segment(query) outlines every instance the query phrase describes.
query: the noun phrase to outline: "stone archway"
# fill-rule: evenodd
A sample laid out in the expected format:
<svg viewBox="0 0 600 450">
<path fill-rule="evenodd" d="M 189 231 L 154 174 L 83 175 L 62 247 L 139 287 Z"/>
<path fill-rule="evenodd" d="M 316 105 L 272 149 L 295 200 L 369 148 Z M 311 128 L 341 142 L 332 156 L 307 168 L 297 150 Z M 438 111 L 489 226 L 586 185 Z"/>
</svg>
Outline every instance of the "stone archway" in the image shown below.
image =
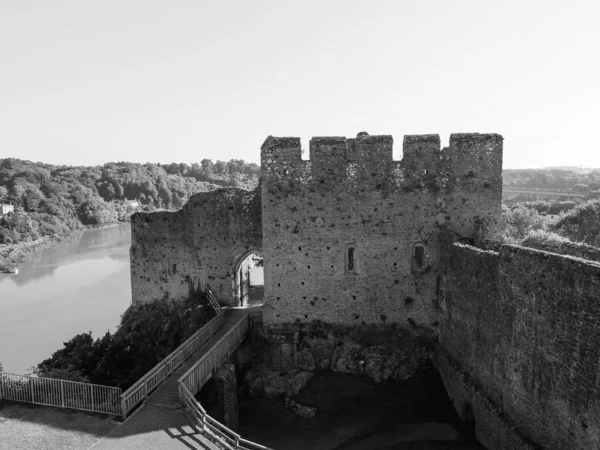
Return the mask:
<svg viewBox="0 0 600 450">
<path fill-rule="evenodd" d="M 262 258 L 260 249 L 252 248 L 245 251 L 239 256 L 235 260 L 230 273 L 232 274 L 232 297 L 233 305 L 239 307 L 244 307 L 249 306 L 253 303 L 260 304 L 264 295 L 264 276 L 262 267 L 257 267 L 256 258 Z"/>
</svg>

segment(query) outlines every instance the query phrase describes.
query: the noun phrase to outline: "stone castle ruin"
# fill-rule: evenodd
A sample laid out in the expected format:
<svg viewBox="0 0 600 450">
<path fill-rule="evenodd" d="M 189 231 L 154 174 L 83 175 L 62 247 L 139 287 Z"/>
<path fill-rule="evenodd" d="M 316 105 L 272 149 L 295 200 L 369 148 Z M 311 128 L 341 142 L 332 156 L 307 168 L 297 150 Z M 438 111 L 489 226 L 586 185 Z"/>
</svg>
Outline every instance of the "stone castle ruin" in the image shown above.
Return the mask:
<svg viewBox="0 0 600 450">
<path fill-rule="evenodd" d="M 600 449 L 600 307 L 596 297 L 600 289 L 600 263 L 506 244 L 497 251 L 475 248 L 481 237 L 498 229 L 501 214 L 503 137 L 496 134 L 452 134 L 448 147 L 441 148 L 439 135 L 404 136 L 402 161 L 392 159 L 393 137 L 359 133 L 356 138 L 318 137 L 310 140 L 309 159 L 303 160 L 299 138 L 268 137 L 261 148 L 262 175 L 259 187 L 252 192 L 231 188 L 193 195 L 181 211 L 133 215 L 132 221 L 131 275 L 134 304 L 159 299 L 177 301 L 209 286 L 222 304 L 236 306 L 244 301 L 244 260 L 253 253 L 264 258 L 263 342 L 256 365 L 264 392 L 270 379 L 280 380 L 313 370 L 333 370 L 365 374 L 378 381 L 416 373 L 415 362 L 429 361 L 438 371 L 461 419 L 475 423 L 478 440 L 489 449 Z M 336 327 L 384 326 L 390 323 L 399 324 L 416 338 L 406 349 L 380 349 L 307 336 L 311 322 Z M 431 338 L 427 345 L 420 344 L 424 329 Z"/>
<path fill-rule="evenodd" d="M 180 299 L 208 284 L 222 303 L 232 305 L 239 303 L 239 265 L 249 253 L 258 253 L 264 258 L 265 274 L 264 318 L 266 323 L 320 320 L 339 323 L 395 321 L 413 320 L 417 323 L 430 324 L 436 320 L 441 230 L 450 228 L 463 238 L 472 238 L 477 223 L 485 223 L 492 229 L 497 227 L 501 205 L 502 138 L 498 135 L 456 134 L 451 136 L 449 147 L 441 149 L 438 135 L 408 136 L 404 137 L 402 161 L 392 160 L 392 136 L 371 136 L 362 132 L 354 140 L 341 137 L 313 138 L 310 142 L 310 160 L 302 160 L 299 138 L 267 138 L 261 152 L 262 173 L 260 186 L 253 193 L 233 188 L 194 195 L 182 210 L 134 216 L 131 247 L 133 302 L 137 303 L 165 297 Z"/>
</svg>

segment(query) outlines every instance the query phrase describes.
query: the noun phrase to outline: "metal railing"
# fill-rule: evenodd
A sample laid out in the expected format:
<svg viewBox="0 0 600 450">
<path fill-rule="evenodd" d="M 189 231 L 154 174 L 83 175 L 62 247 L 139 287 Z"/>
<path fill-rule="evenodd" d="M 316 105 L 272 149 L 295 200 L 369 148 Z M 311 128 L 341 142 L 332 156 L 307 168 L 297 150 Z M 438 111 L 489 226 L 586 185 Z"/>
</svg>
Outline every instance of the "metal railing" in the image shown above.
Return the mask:
<svg viewBox="0 0 600 450">
<path fill-rule="evenodd" d="M 184 385 L 194 396 L 204 384 L 212 375 L 215 369 L 221 365 L 237 348 L 246 335 L 249 325 L 248 313 L 245 313 L 240 320 L 236 322 L 228 332 L 183 375 L 178 381 L 179 386 Z M 180 388 L 179 395 L 180 400 L 183 400 L 183 395 Z"/>
<path fill-rule="evenodd" d="M 58 407 L 112 414 L 121 414 L 120 397 L 122 390 L 118 388 L 94 384 L 41 377 L 37 377 L 7 373 L 0 373 L 0 399 Z"/>
<path fill-rule="evenodd" d="M 220 313 L 222 309 L 220 305 L 216 299 L 215 298 L 213 293 L 208 284 L 206 284 L 205 287 L 205 294 L 211 305 L 214 309 L 217 314 L 219 314 Z"/>
<path fill-rule="evenodd" d="M 227 449 L 238 450 L 272 450 L 272 449 L 245 439 L 235 432 L 208 415 L 200 403 L 195 399 L 195 395 L 206 381 L 212 376 L 214 372 L 237 348 L 246 336 L 249 326 L 249 314 L 245 313 L 233 326 L 229 331 L 178 380 L 179 397 L 193 423 L 202 429 L 203 433 L 216 440 Z"/>
<path fill-rule="evenodd" d="M 242 438 L 239 434 L 235 432 L 208 415 L 200 403 L 195 398 L 188 388 L 184 385 L 180 383 L 180 391 L 182 395 L 182 402 L 191 421 L 200 428 L 205 435 L 209 435 L 212 439 L 216 439 L 220 444 L 228 449 L 241 450 L 272 450 L 272 449 Z"/>
<path fill-rule="evenodd" d="M 174 371 L 184 363 L 192 354 L 203 346 L 216 333 L 223 327 L 224 319 L 224 312 L 220 312 L 217 316 L 212 319 L 177 348 L 129 388 L 121 395 L 120 405 L 120 414 L 125 418 L 130 411 L 143 401 L 147 399 L 149 394 L 155 389 Z"/>
</svg>

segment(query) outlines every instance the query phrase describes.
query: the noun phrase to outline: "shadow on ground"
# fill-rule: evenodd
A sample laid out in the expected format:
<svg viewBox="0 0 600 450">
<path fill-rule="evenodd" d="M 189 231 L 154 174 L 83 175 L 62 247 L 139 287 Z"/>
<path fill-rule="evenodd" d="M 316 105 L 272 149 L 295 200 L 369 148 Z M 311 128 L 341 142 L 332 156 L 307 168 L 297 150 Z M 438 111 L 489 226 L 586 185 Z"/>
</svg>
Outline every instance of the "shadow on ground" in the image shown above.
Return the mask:
<svg viewBox="0 0 600 450">
<path fill-rule="evenodd" d="M 448 397 L 438 373 L 431 368 L 408 380 L 376 383 L 365 377 L 341 373 L 323 372 L 315 376 L 293 400 L 299 404 L 317 408 L 315 418 L 301 418 L 285 407 L 283 398 L 268 399 L 256 397 L 242 397 L 240 403 L 241 435 L 248 439 L 276 449 L 296 450 L 307 449 L 320 450 L 415 449 L 430 450 L 445 449 L 478 450 L 483 448 L 467 436 L 464 426 L 456 414 Z"/>
<path fill-rule="evenodd" d="M 5 403 L 0 404 L 0 450 L 41 449 L 86 449 L 117 427 L 118 423 L 106 415 L 88 414 L 76 411 L 36 406 L 27 404 Z"/>
</svg>

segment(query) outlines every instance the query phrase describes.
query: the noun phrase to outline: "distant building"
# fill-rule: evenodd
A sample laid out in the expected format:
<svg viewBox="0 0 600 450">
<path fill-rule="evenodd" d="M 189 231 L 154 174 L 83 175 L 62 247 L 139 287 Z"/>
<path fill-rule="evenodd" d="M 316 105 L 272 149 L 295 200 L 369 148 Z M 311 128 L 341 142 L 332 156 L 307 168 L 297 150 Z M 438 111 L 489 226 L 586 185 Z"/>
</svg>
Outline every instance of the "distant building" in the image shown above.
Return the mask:
<svg viewBox="0 0 600 450">
<path fill-rule="evenodd" d="M 136 200 L 126 200 L 126 205 L 129 207 L 134 208 L 138 208 L 139 206 L 139 202 Z"/>
<path fill-rule="evenodd" d="M 14 211 L 14 206 L 9 204 L 0 204 L 0 216 L 2 216 L 9 213 Z"/>
</svg>

